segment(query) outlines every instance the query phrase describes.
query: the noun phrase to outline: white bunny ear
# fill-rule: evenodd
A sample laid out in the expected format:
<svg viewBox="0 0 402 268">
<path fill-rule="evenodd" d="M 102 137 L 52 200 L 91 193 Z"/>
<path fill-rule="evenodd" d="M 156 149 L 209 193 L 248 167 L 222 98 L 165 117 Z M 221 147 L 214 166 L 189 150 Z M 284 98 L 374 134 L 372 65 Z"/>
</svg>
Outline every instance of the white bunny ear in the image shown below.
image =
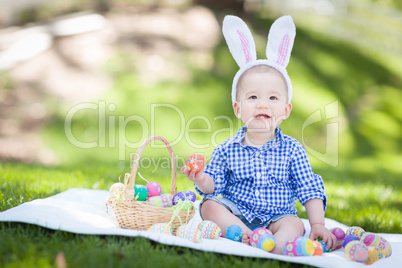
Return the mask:
<svg viewBox="0 0 402 268">
<path fill-rule="evenodd" d="M 224 18 L 222 31 L 230 51 L 233 57 L 239 66 L 240 68 L 249 62 L 256 60 L 256 49 L 254 40 L 251 33 L 249 29 L 242 19 L 238 17 L 229 15 Z"/>
<path fill-rule="evenodd" d="M 273 23 L 270 29 L 268 36 L 268 42 L 266 50 L 266 54 L 269 61 L 272 61 L 276 63 L 280 66 L 284 68 L 288 65 L 296 33 L 295 26 L 293 22 L 292 17 L 287 15 L 279 18 Z"/>
</svg>

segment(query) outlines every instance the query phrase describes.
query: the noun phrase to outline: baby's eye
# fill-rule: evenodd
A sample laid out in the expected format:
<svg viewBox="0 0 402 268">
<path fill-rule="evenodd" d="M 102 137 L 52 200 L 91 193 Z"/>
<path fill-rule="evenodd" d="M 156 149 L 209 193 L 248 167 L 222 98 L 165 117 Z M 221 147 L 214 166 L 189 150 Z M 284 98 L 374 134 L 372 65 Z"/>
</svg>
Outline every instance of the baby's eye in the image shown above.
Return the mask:
<svg viewBox="0 0 402 268">
<path fill-rule="evenodd" d="M 256 95 L 252 95 L 248 98 L 251 99 L 257 99 L 257 96 Z"/>
<path fill-rule="evenodd" d="M 275 96 L 272 96 L 271 95 L 270 100 L 276 100 L 279 99 Z"/>
</svg>

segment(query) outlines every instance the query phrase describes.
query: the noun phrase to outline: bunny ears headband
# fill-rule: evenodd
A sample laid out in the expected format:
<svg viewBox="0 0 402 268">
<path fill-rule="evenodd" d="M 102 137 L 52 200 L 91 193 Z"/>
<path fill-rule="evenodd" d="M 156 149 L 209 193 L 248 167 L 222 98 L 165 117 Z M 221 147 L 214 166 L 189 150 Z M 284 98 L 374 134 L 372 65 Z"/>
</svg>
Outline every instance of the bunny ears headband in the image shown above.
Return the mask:
<svg viewBox="0 0 402 268">
<path fill-rule="evenodd" d="M 287 73 L 286 67 L 288 64 L 296 33 L 294 24 L 291 16 L 284 16 L 277 19 L 271 26 L 268 36 L 268 41 L 266 49 L 266 53 L 267 59 L 257 59 L 255 43 L 251 33 L 244 21 L 238 17 L 229 15 L 224 18 L 222 31 L 230 51 L 240 68 L 234 78 L 232 86 L 232 103 L 236 102 L 236 97 L 238 80 L 244 72 L 253 67 L 260 65 L 266 65 L 275 69 L 281 73 L 285 79 L 288 91 L 288 102 L 290 103 L 292 96 L 292 86 L 291 81 Z"/>
</svg>

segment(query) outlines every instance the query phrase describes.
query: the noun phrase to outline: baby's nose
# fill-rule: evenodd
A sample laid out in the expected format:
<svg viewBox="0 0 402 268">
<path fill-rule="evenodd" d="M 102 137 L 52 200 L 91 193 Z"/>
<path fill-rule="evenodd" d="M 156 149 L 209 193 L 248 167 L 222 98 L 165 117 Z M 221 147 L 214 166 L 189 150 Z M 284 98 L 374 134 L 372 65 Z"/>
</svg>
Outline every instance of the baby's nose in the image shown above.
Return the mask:
<svg viewBox="0 0 402 268">
<path fill-rule="evenodd" d="M 270 107 L 268 103 L 269 102 L 263 101 L 265 100 L 260 100 L 257 105 L 257 108 L 264 108 L 268 109 Z"/>
</svg>

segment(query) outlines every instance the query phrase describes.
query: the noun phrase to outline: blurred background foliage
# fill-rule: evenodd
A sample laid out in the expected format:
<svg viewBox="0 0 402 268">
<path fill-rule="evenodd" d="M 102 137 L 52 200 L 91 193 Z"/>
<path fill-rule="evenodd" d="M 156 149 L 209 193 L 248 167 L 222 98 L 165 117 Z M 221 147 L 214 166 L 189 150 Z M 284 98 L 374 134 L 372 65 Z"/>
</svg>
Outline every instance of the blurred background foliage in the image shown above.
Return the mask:
<svg viewBox="0 0 402 268">
<path fill-rule="evenodd" d="M 99 83 L 74 85 L 77 76 L 52 76 L 57 67 L 37 58 L 0 73 L 1 99 L 3 109 L 21 108 L 23 112 L 8 113 L 3 122 L 1 136 L 2 160 L 92 169 L 104 165 L 116 170 L 116 177 L 130 169 L 130 157 L 149 135 L 161 135 L 171 141 L 176 154 L 179 168 L 190 153 L 202 153 L 208 157 L 216 145 L 234 134 L 241 125 L 233 114 L 230 97 L 231 80 L 238 69 L 221 35 L 221 23 L 225 14 L 241 15 L 255 35 L 258 59 L 265 56 L 266 37 L 270 26 L 278 16 L 291 14 L 298 30 L 288 70 L 294 86 L 293 110 L 289 119 L 282 123 L 283 132 L 303 142 L 308 149 L 313 168 L 329 182 L 343 182 L 353 184 L 361 182 L 380 182 L 400 189 L 402 185 L 398 178 L 402 172 L 402 105 L 402 45 L 402 5 L 400 1 L 327 1 L 321 0 L 289 1 L 206 1 L 84 0 L 56 1 L 40 1 L 40 5 L 27 4 L 11 12 L 11 3 L 7 14 L 1 12 L 2 34 L 12 27 L 21 29 L 35 25 L 45 25 L 61 16 L 89 10 L 104 15 L 109 25 L 93 40 L 80 46 L 69 46 L 69 37 L 56 38 L 52 50 L 77 74 L 90 76 Z M 144 151 L 143 172 L 148 177 L 155 173 L 168 174 L 166 170 L 155 170 L 169 157 L 165 149 L 148 148 Z M 26 152 L 10 154 L 6 136 L 11 125 L 15 130 L 10 135 L 23 141 L 25 137 L 17 134 L 32 132 L 36 138 L 25 140 L 26 144 L 38 143 L 39 149 L 34 146 L 32 157 L 23 157 Z M 41 71 L 48 74 L 47 79 L 57 80 L 55 84 L 34 80 L 39 77 L 35 72 Z M 81 61 L 88 58 L 89 65 L 81 65 L 69 57 L 73 51 Z M 329 141 L 328 125 L 336 126 L 337 131 Z M 66 118 L 71 118 L 71 135 L 69 139 L 66 129 Z M 320 119 L 306 126 L 306 122 L 313 115 L 318 115 Z M 100 59 L 92 60 L 100 44 Z M 94 148 L 82 148 L 77 141 Z M 17 103 L 23 93 L 25 97 L 22 104 Z M 34 126 L 26 128 L 27 121 Z M 337 144 L 336 148 L 330 147 L 331 143 Z"/>
</svg>

